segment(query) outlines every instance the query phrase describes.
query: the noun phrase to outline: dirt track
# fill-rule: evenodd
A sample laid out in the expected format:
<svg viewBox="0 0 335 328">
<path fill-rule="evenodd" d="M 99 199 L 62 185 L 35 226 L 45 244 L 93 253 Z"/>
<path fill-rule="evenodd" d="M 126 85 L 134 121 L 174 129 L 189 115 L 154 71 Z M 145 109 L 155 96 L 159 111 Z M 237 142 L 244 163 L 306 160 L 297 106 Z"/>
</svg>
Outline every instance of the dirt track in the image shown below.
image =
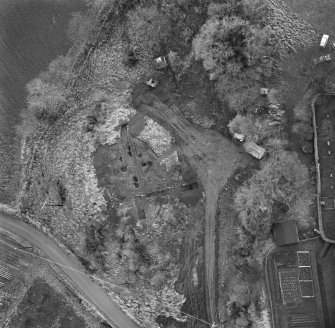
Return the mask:
<svg viewBox="0 0 335 328">
<path fill-rule="evenodd" d="M 234 170 L 240 167 L 245 167 L 248 161 L 247 157 L 242 150 L 236 146 L 230 141 L 214 131 L 193 126 L 190 122 L 186 120 L 177 107 L 173 104 L 166 105 L 155 95 L 153 91 L 145 86 L 140 86 L 134 90 L 133 103 L 135 108 L 153 119 L 169 130 L 176 139 L 181 153 L 185 154 L 191 166 L 195 169 L 206 194 L 205 219 L 205 253 L 204 251 L 206 290 L 206 306 L 209 319 L 213 322 L 218 322 L 218 318 L 216 306 L 217 297 L 216 274 L 216 207 L 219 194 L 221 190 Z"/>
</svg>

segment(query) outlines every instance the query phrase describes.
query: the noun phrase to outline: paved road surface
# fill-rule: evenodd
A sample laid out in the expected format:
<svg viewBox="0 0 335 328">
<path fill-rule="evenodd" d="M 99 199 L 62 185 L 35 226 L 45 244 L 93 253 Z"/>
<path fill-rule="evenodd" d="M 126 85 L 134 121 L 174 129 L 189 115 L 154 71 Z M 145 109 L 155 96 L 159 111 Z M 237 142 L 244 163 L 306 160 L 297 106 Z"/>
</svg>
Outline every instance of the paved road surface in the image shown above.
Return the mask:
<svg viewBox="0 0 335 328">
<path fill-rule="evenodd" d="M 137 325 L 122 311 L 116 305 L 104 291 L 104 290 L 91 281 L 89 277 L 74 271 L 61 267 L 60 267 L 71 279 L 73 283 L 86 297 L 93 304 L 107 317 L 109 322 L 113 327 L 122 328 L 137 328 Z M 52 260 L 66 266 L 81 270 L 72 259 L 60 248 L 51 240 L 46 236 L 31 226 L 15 217 L 0 212 L 0 227 L 8 230 L 25 239 L 37 247 L 43 252 Z"/>
</svg>

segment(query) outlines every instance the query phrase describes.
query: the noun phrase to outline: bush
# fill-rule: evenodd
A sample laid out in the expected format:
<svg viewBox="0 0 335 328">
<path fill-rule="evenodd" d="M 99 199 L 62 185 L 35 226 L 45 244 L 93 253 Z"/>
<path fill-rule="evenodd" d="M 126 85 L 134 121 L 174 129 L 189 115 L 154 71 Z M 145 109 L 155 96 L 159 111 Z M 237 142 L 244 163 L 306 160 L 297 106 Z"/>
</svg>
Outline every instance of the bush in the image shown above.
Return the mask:
<svg viewBox="0 0 335 328">
<path fill-rule="evenodd" d="M 219 77 L 215 85 L 216 91 L 220 100 L 227 105 L 228 109 L 234 112 L 243 113 L 254 107 L 256 103 L 259 98 L 259 89 L 260 85 L 255 79 L 251 85 L 252 79 L 248 79 L 248 75 L 240 73 L 239 77 L 233 77 L 226 74 Z"/>
<path fill-rule="evenodd" d="M 147 53 L 151 55 L 155 54 L 159 54 L 162 49 L 162 47 L 168 40 L 171 30 L 171 25 L 168 17 L 158 10 L 156 6 L 153 5 L 149 7 L 145 7 L 139 6 L 134 10 L 128 13 L 127 31 L 132 47 L 139 50 L 143 53 Z"/>
<path fill-rule="evenodd" d="M 35 113 L 27 109 L 23 110 L 22 110 L 20 114 L 21 122 L 20 124 L 16 126 L 16 131 L 17 135 L 23 139 L 27 138 L 35 132 L 36 132 L 39 126 L 39 123 L 35 115 Z"/>
<path fill-rule="evenodd" d="M 272 49 L 268 44 L 269 32 L 267 28 L 260 26 L 258 21 L 254 19 L 256 14 L 249 14 L 259 5 L 254 6 L 250 1 L 239 1 L 228 1 L 223 4 L 213 3 L 208 8 L 209 17 L 193 41 L 193 50 L 196 60 L 202 60 L 204 69 L 210 73 L 210 80 L 217 80 L 216 87 L 220 99 L 227 104 L 229 109 L 233 111 L 241 112 L 254 103 L 258 97 L 259 88 L 263 79 L 271 77 L 273 60 L 269 57 L 265 60 L 262 56 L 269 55 Z"/>
<path fill-rule="evenodd" d="M 294 124 L 292 128 L 292 132 L 296 134 L 301 141 L 305 141 L 304 140 L 310 141 L 313 140 L 314 133 L 313 128 L 310 124 L 303 122 L 299 122 L 295 124 Z"/>
<path fill-rule="evenodd" d="M 49 64 L 48 71 L 43 73 L 37 78 L 29 82 L 26 87 L 28 92 L 27 101 L 27 108 L 20 114 L 22 121 L 20 125 L 16 128 L 18 135 L 25 138 L 37 131 L 38 127 L 42 125 L 48 125 L 54 123 L 64 112 L 67 105 L 68 107 L 67 92 L 67 84 L 72 75 L 71 66 L 72 68 L 70 57 L 59 56 Z"/>
<path fill-rule="evenodd" d="M 60 109 L 65 105 L 66 101 L 65 91 L 53 84 L 48 83 L 41 80 L 38 78 L 28 83 L 27 87 L 28 93 L 28 106 L 27 110 L 31 112 L 35 116 L 38 121 L 49 124 L 54 122 L 60 115 Z"/>
<path fill-rule="evenodd" d="M 205 24 L 201 27 L 200 32 L 193 40 L 193 51 L 197 60 L 201 59 L 206 70 L 219 73 L 228 71 L 226 66 L 229 62 L 237 65 L 241 69 L 249 67 L 257 63 L 261 56 L 266 50 L 265 43 L 267 36 L 267 29 L 261 29 L 256 26 L 252 26 L 249 21 L 244 20 L 236 16 L 230 16 L 219 20 L 215 18 L 208 19 Z"/>
<path fill-rule="evenodd" d="M 228 125 L 229 130 L 231 134 L 238 133 L 244 135 L 247 141 L 253 141 L 257 143 L 263 143 L 268 137 L 273 137 L 275 133 L 272 127 L 268 125 L 269 120 L 261 118 L 256 119 L 252 114 L 243 115 L 237 114 L 234 118 Z"/>
<path fill-rule="evenodd" d="M 260 239 L 268 237 L 272 222 L 278 220 L 278 217 L 273 217 L 273 207 L 274 201 L 288 206 L 289 210 L 294 211 L 295 206 L 300 203 L 300 199 L 310 199 L 309 176 L 306 166 L 301 164 L 296 153 L 281 150 L 277 153 L 272 154 L 267 162 L 263 166 L 250 180 L 239 189 L 235 196 L 235 206 L 238 213 L 241 224 L 249 233 L 256 236 Z M 306 224 L 302 222 L 302 225 L 306 226 Z"/>
</svg>

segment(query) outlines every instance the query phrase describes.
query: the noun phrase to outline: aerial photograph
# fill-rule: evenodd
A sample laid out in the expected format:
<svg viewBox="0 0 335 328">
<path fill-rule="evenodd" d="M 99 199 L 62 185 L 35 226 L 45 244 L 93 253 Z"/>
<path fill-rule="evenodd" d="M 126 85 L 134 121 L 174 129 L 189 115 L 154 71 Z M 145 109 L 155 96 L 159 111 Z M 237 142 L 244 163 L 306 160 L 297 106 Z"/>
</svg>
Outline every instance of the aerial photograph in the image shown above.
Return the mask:
<svg viewBox="0 0 335 328">
<path fill-rule="evenodd" d="M 0 0 L 0 328 L 335 328 L 335 0 Z"/>
</svg>

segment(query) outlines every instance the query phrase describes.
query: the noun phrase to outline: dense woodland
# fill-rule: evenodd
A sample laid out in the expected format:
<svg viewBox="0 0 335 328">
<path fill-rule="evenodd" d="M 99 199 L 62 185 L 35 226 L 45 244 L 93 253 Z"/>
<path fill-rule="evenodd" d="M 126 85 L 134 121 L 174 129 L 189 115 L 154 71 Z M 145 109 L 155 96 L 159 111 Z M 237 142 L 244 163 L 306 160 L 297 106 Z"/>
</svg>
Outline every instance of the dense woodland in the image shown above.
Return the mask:
<svg viewBox="0 0 335 328">
<path fill-rule="evenodd" d="M 268 157 L 261 162 L 259 170 L 255 170 L 251 178 L 242 185 L 235 194 L 235 209 L 237 214 L 236 237 L 232 242 L 230 255 L 235 259 L 236 279 L 229 280 L 230 285 L 229 316 L 226 327 L 261 327 L 253 312 L 262 289 L 264 256 L 271 239 L 271 227 L 273 222 L 295 218 L 301 230 L 307 229 L 313 223 L 308 208 L 312 198 L 308 170 L 300 161 L 297 154 L 288 148 L 287 136 L 283 131 L 275 132 L 268 128 L 268 120 L 254 115 L 255 108 L 259 101 L 259 88 L 267 85 L 279 78 L 276 71 L 280 58 L 273 45 L 272 32 L 265 20 L 267 9 L 262 0 L 228 0 L 224 1 L 206 0 L 136 0 L 88 0 L 89 10 L 85 13 L 76 13 L 69 24 L 68 35 L 73 44 L 71 51 L 66 56 L 58 58 L 50 64 L 49 69 L 27 85 L 29 95 L 27 110 L 22 113 L 22 123 L 17 129 L 20 136 L 29 139 L 34 138 L 34 134 L 53 125 L 72 107 L 78 104 L 73 82 L 81 72 L 81 65 L 91 49 L 97 48 L 112 39 L 115 34 L 124 43 L 123 63 L 129 68 L 149 62 L 157 55 L 168 54 L 170 65 L 177 81 L 181 81 L 189 68 L 200 62 L 207 75 L 208 83 L 212 83 L 221 106 L 221 111 L 235 117 L 226 128 L 233 132 L 242 133 L 268 150 Z M 96 256 L 101 266 L 104 262 L 103 255 L 105 241 L 104 228 L 92 226 L 87 229 L 86 244 L 88 251 Z M 296 132 L 310 134 L 310 125 L 308 118 L 296 127 Z M 127 250 L 133 260 L 140 261 L 136 248 L 129 239 Z M 320 87 L 332 84 L 320 79 Z M 119 72 L 110 72 L 112 76 Z"/>
</svg>

